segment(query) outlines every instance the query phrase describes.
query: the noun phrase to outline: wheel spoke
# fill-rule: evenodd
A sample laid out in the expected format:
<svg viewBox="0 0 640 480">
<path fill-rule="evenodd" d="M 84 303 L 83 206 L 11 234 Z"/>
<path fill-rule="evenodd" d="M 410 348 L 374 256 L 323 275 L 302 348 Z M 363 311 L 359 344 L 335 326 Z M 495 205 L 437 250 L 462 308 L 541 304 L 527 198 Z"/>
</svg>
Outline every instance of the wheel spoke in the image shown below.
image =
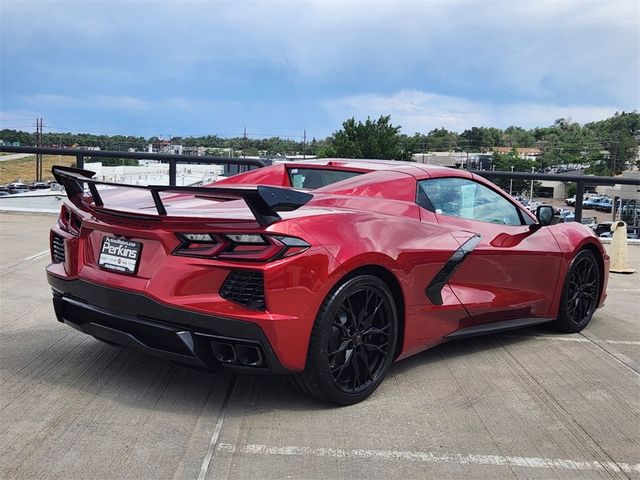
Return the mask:
<svg viewBox="0 0 640 480">
<path fill-rule="evenodd" d="M 353 355 L 353 350 L 351 349 L 352 350 L 347 350 L 345 353 L 345 360 L 341 365 L 337 366 L 332 370 L 332 375 L 333 371 L 338 370 L 337 374 L 334 374 L 333 376 L 336 381 L 340 379 L 345 369 L 350 363 L 350 361 Z"/>
<path fill-rule="evenodd" d="M 372 327 L 367 330 L 363 332 L 363 336 L 377 335 L 381 335 L 388 336 L 389 334 L 387 330 L 389 329 L 389 325 L 388 324 L 381 328 L 376 327 Z"/>
<path fill-rule="evenodd" d="M 344 340 L 338 349 L 334 351 L 329 353 L 328 356 L 330 359 L 340 353 L 344 353 L 348 348 L 350 345 L 350 340 Z"/>
<path fill-rule="evenodd" d="M 389 344 L 385 342 L 384 344 L 378 345 L 366 342 L 361 343 L 365 349 L 371 351 L 377 351 L 386 356 L 387 352 L 385 351 L 385 347 Z"/>
<path fill-rule="evenodd" d="M 360 380 L 361 372 L 361 366 L 357 354 L 351 356 L 351 365 L 353 373 L 352 384 L 353 389 L 357 388 L 358 384 Z"/>
<path fill-rule="evenodd" d="M 358 315 L 355 314 L 351 300 L 351 297 L 348 297 L 345 301 L 345 305 L 347 305 L 348 310 L 347 310 L 349 313 L 348 317 L 349 323 L 349 327 L 354 331 L 357 329 L 358 325 Z"/>
<path fill-rule="evenodd" d="M 366 376 L 365 381 L 373 380 L 372 374 L 370 370 L 370 364 L 368 354 L 364 348 L 359 348 L 357 352 L 357 356 L 361 361 L 364 372 Z"/>
<path fill-rule="evenodd" d="M 374 308 L 373 312 L 363 321 L 362 325 L 362 329 L 366 331 L 370 328 L 373 323 L 374 319 L 384 302 L 381 298 Z"/>
<path fill-rule="evenodd" d="M 346 337 L 348 336 L 348 332 L 346 324 L 347 320 L 347 314 L 343 315 L 337 315 L 332 324 L 332 326 L 338 329 L 341 335 L 341 336 Z"/>
</svg>

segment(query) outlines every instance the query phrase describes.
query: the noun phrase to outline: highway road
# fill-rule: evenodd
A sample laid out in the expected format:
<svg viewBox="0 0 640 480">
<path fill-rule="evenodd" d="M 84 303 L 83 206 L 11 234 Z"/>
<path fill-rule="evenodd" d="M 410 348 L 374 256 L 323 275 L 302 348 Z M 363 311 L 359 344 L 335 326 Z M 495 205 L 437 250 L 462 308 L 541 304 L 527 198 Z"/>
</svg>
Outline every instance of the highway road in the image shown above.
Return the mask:
<svg viewBox="0 0 640 480">
<path fill-rule="evenodd" d="M 640 478 L 640 275 L 611 275 L 608 305 L 599 311 L 583 334 L 560 335 L 545 327 L 448 343 L 396 364 L 378 391 L 366 402 L 343 409 L 321 404 L 296 393 L 280 377 L 202 373 L 178 368 L 167 362 L 103 344 L 56 321 L 44 272 L 48 257 L 48 230 L 55 216 L 0 213 L 0 478 L 5 479 L 312 479 L 423 479 L 427 478 L 512 479 Z M 640 247 L 631 247 L 632 263 L 640 271 Z"/>
</svg>

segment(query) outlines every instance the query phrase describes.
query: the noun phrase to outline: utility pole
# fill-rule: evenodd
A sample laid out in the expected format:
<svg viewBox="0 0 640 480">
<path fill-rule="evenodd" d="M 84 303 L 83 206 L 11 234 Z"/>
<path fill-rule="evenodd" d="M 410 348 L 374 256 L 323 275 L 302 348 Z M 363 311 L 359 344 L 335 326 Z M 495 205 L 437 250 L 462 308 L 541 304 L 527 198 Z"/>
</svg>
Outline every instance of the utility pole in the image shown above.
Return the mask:
<svg viewBox="0 0 640 480">
<path fill-rule="evenodd" d="M 41 154 L 36 154 L 36 171 L 35 178 L 37 182 L 42 181 L 43 173 L 43 164 L 42 166 L 43 160 Z M 43 123 L 42 118 L 36 118 L 36 147 L 42 147 L 42 133 Z"/>
<path fill-rule="evenodd" d="M 243 158 L 247 157 L 246 156 L 246 146 L 247 136 L 246 127 L 244 127 L 243 138 Z"/>
<path fill-rule="evenodd" d="M 303 136 L 303 159 L 306 159 L 306 142 L 307 140 L 306 129 L 304 129 Z"/>
<path fill-rule="evenodd" d="M 533 195 L 533 189 L 534 181 L 532 178 L 531 182 L 530 191 L 530 202 L 532 201 Z M 533 168 L 531 170 L 533 174 L 535 171 L 535 167 L 531 167 Z"/>
<path fill-rule="evenodd" d="M 512 195 L 513 178 L 511 178 L 510 181 L 510 185 L 509 194 Z M 512 174 L 514 170 L 514 166 L 512 164 L 511 166 L 511 172 Z"/>
</svg>

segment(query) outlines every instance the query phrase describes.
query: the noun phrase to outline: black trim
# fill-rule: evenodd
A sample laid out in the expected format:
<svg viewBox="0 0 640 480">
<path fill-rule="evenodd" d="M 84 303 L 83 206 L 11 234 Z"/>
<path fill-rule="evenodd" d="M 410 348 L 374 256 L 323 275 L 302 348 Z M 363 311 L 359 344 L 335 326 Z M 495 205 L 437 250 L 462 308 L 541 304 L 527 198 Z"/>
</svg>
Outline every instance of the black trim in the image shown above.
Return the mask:
<svg viewBox="0 0 640 480">
<path fill-rule="evenodd" d="M 457 249 L 441 269 L 434 277 L 425 289 L 425 293 L 433 305 L 443 305 L 441 293 L 442 289 L 451 277 L 455 271 L 465 259 L 468 254 L 473 251 L 482 239 L 482 235 L 476 234 Z"/>
<path fill-rule="evenodd" d="M 54 166 L 51 171 L 57 182 L 63 185 L 69 199 L 84 193 L 83 184 L 87 184 L 92 194 L 93 207 L 104 207 L 104 204 L 95 185 L 106 185 L 150 191 L 158 216 L 166 216 L 167 212 L 160 196 L 160 192 L 189 193 L 203 197 L 210 197 L 227 200 L 240 199 L 244 200 L 260 225 L 267 226 L 281 219 L 276 211 L 291 211 L 303 206 L 314 197 L 310 193 L 289 188 L 262 185 L 256 186 L 242 185 L 218 187 L 183 187 L 160 185 L 154 185 L 142 186 L 100 181 L 94 179 L 95 172 L 70 167 Z"/>
<path fill-rule="evenodd" d="M 264 286 L 264 274 L 260 271 L 238 270 L 232 270 L 227 276 L 219 290 L 220 296 L 225 299 L 252 309 L 259 310 L 266 310 Z"/>
<path fill-rule="evenodd" d="M 263 330 L 252 322 L 226 318 L 189 311 L 162 304 L 144 295 L 95 284 L 82 280 L 65 280 L 47 273 L 47 279 L 54 292 L 53 303 L 58 320 L 78 330 L 111 343 L 138 350 L 182 364 L 213 370 L 225 368 L 255 372 L 291 373 L 278 360 Z M 219 360 L 214 356 L 213 343 L 230 344 L 233 348 L 246 346 L 260 351 L 265 361 L 259 366 L 242 365 Z"/>
<path fill-rule="evenodd" d="M 461 329 L 446 335 L 445 338 L 450 340 L 457 339 L 461 339 L 476 336 L 500 332 L 509 330 L 537 325 L 555 320 L 554 319 L 544 318 L 519 318 L 521 319 L 506 320 L 482 324 Z"/>
<path fill-rule="evenodd" d="M 417 182 L 416 203 L 420 206 L 433 213 L 436 213 L 433 205 L 430 199 L 427 194 L 422 187 L 422 182 Z"/>
</svg>

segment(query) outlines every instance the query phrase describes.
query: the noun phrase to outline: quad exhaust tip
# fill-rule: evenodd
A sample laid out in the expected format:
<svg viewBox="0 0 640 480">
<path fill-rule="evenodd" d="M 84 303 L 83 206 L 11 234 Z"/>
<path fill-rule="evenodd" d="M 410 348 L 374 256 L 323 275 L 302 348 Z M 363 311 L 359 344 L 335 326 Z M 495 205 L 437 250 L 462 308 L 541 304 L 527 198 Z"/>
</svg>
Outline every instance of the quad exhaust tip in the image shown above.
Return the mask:
<svg viewBox="0 0 640 480">
<path fill-rule="evenodd" d="M 261 349 L 259 346 L 240 343 L 224 342 L 215 340 L 210 342 L 212 352 L 215 358 L 220 362 L 224 364 L 251 367 L 266 367 L 265 359 Z"/>
</svg>

